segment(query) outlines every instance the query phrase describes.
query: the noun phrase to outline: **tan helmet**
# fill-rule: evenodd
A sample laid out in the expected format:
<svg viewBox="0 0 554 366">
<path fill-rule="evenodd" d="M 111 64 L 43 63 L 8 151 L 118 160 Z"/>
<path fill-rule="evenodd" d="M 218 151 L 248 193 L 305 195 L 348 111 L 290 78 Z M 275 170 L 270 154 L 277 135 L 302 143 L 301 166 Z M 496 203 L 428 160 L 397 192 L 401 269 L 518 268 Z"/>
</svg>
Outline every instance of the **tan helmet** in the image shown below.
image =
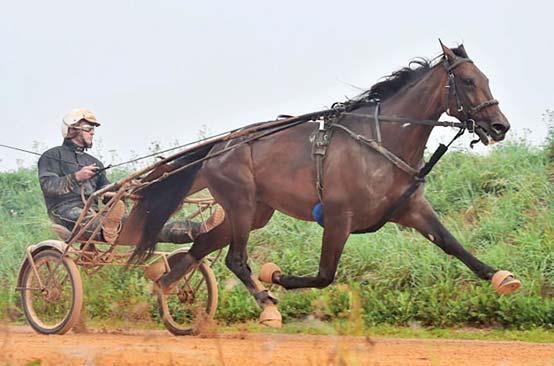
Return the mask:
<svg viewBox="0 0 554 366">
<path fill-rule="evenodd" d="M 72 127 L 80 121 L 85 119 L 89 123 L 96 126 L 100 126 L 100 123 L 98 123 L 95 116 L 90 110 L 82 108 L 77 108 L 79 109 L 74 109 L 69 112 L 63 117 L 62 126 L 61 125 L 62 130 L 62 134 L 64 138 L 68 137 L 69 128 Z"/>
</svg>

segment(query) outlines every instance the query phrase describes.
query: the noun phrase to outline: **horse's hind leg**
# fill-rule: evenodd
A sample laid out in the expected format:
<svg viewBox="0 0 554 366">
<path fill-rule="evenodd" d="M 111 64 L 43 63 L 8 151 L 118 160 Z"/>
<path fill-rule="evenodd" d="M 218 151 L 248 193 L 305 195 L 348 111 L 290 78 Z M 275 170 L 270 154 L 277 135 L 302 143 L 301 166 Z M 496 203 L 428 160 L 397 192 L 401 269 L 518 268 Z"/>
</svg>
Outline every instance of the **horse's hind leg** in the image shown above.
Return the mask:
<svg viewBox="0 0 554 366">
<path fill-rule="evenodd" d="M 172 264 L 170 271 L 161 277 L 160 282 L 163 288 L 168 288 L 182 277 L 187 272 L 191 265 L 198 262 L 207 255 L 212 252 L 225 247 L 230 242 L 231 230 L 230 224 L 227 217 L 225 217 L 224 221 L 218 226 L 209 232 L 198 235 L 195 239 L 191 248 L 186 255 L 181 256 L 178 262 Z"/>
<path fill-rule="evenodd" d="M 228 214 L 219 226 L 208 232 L 200 235 L 196 238 L 191 248 L 186 256 L 181 256 L 178 262 L 172 263 L 171 270 L 160 279 L 160 283 L 163 288 L 168 288 L 177 281 L 186 273 L 192 264 L 196 263 L 209 254 L 228 245 L 231 241 L 232 231 Z M 267 205 L 258 204 L 256 210 L 252 229 L 256 229 L 265 226 L 273 214 L 274 210 Z M 255 291 L 253 291 L 255 298 L 260 297 L 261 304 L 269 302 L 264 297 L 269 297 L 267 290 L 255 279 L 253 279 Z M 271 305 L 275 302 L 271 300 Z"/>
<path fill-rule="evenodd" d="M 223 222 L 218 226 L 212 230 L 206 233 L 198 235 L 195 239 L 189 253 L 198 261 L 214 251 L 221 249 L 228 245 L 231 240 L 232 231 L 230 222 L 226 216 Z M 254 230 L 265 226 L 273 214 L 274 210 L 268 206 L 264 205 L 258 204 L 255 216 L 252 230 Z"/>
<path fill-rule="evenodd" d="M 395 221 L 404 226 L 414 228 L 429 240 L 437 245 L 445 252 L 458 258 L 480 278 L 486 280 L 491 280 L 497 292 L 502 293 L 510 293 L 516 290 L 520 287 L 520 282 L 514 278 L 511 273 L 504 271 L 498 271 L 479 260 L 466 250 L 463 247 L 443 225 L 430 205 L 422 196 L 413 198 L 408 207 L 406 212 Z"/>
<path fill-rule="evenodd" d="M 246 246 L 250 231 L 265 226 L 273 214 L 274 210 L 270 207 L 262 203 L 258 203 L 255 210 L 255 214 L 252 219 L 243 209 L 234 210 L 239 216 L 238 222 L 233 222 L 233 216 L 230 221 L 233 223 L 232 238 L 227 256 L 225 262 L 227 266 L 244 284 L 260 306 L 264 308 L 268 305 L 274 305 L 278 301 L 266 290 L 252 273 L 251 269 L 248 265 L 247 258 L 248 260 Z"/>
</svg>

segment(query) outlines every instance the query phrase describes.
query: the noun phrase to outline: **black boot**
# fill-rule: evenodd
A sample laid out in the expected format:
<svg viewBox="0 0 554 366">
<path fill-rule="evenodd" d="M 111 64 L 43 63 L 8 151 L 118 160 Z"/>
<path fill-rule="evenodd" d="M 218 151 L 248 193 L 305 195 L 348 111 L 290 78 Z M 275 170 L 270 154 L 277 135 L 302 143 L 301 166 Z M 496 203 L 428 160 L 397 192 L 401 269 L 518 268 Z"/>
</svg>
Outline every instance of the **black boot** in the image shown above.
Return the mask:
<svg viewBox="0 0 554 366">
<path fill-rule="evenodd" d="M 201 224 L 188 220 L 175 220 L 177 221 L 172 221 L 165 224 L 160 233 L 158 237 L 158 242 L 181 244 L 188 243 L 192 242 L 194 237 L 200 232 L 201 228 Z"/>
<path fill-rule="evenodd" d="M 224 209 L 217 205 L 207 220 L 201 223 L 195 222 L 188 220 L 177 220 L 166 223 L 162 229 L 158 237 L 158 242 L 181 244 L 192 242 L 199 235 L 208 232 L 218 226 L 224 221 L 225 215 Z"/>
</svg>

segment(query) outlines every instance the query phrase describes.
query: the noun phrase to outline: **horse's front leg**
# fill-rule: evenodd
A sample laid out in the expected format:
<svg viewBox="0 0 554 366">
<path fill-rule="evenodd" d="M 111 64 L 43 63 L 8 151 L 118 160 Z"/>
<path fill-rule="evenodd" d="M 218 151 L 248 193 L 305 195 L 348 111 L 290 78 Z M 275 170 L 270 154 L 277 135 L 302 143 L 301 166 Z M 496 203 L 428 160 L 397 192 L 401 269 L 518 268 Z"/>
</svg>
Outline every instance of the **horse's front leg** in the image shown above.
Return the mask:
<svg viewBox="0 0 554 366">
<path fill-rule="evenodd" d="M 277 266 L 271 263 L 267 263 L 263 265 L 260 271 L 260 279 L 265 282 L 274 283 L 279 285 L 287 289 L 304 288 L 324 288 L 331 284 L 334 280 L 337 267 L 347 239 L 350 233 L 351 221 L 352 214 L 347 212 L 339 215 L 330 215 L 325 217 L 325 229 L 323 235 L 322 249 L 320 256 L 319 270 L 317 276 L 305 276 L 303 277 L 283 274 Z"/>
<path fill-rule="evenodd" d="M 514 278 L 512 274 L 506 271 L 499 271 L 482 262 L 466 250 L 443 225 L 429 203 L 421 196 L 415 196 L 408 205 L 406 211 L 394 221 L 404 226 L 414 228 L 426 238 L 438 246 L 446 253 L 454 256 L 460 260 L 478 276 L 482 279 L 487 280 L 491 280 L 497 292 L 505 294 L 513 292 L 520 287 L 520 282 Z"/>
</svg>

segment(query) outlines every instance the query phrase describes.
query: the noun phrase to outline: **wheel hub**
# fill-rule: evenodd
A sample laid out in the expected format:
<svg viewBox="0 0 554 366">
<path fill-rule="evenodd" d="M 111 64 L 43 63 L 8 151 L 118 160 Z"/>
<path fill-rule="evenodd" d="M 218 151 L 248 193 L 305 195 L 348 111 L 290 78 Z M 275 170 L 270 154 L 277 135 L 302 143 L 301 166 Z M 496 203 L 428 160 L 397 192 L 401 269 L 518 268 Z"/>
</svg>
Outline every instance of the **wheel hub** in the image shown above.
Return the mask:
<svg viewBox="0 0 554 366">
<path fill-rule="evenodd" d="M 179 289 L 177 296 L 179 298 L 180 302 L 184 304 L 187 303 L 191 304 L 194 303 L 194 291 L 188 286 Z"/>
<path fill-rule="evenodd" d="M 45 300 L 49 302 L 53 302 L 58 301 L 61 297 L 61 291 L 58 287 L 54 287 L 52 288 L 48 288 L 43 291 L 43 296 Z"/>
</svg>

